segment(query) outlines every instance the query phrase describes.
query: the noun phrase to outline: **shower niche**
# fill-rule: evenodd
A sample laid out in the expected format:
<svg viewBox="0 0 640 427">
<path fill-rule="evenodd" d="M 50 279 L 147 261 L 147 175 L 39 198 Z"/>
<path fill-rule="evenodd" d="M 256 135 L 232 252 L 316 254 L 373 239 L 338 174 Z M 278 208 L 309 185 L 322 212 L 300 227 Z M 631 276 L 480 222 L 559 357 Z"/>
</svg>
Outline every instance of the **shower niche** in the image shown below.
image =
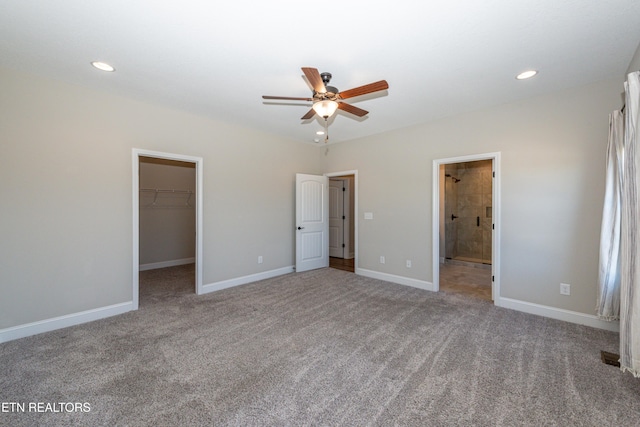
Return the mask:
<svg viewBox="0 0 640 427">
<path fill-rule="evenodd" d="M 445 253 L 445 259 L 485 264 L 491 264 L 492 238 L 492 160 L 487 160 L 449 164 L 444 166 L 445 177 L 444 181 Z"/>
</svg>

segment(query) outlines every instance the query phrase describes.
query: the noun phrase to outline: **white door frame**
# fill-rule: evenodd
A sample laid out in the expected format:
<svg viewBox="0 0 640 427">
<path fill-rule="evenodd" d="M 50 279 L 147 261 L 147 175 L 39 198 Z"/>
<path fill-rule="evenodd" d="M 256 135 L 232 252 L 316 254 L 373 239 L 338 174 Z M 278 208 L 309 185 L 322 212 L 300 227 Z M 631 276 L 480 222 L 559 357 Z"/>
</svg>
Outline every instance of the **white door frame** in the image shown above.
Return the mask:
<svg viewBox="0 0 640 427">
<path fill-rule="evenodd" d="M 334 177 L 353 176 L 354 178 L 354 189 L 353 187 L 354 195 L 354 217 L 352 218 L 354 229 L 354 272 L 358 275 L 358 256 L 359 238 L 358 225 L 359 221 L 358 206 L 358 170 L 348 170 L 348 171 L 325 173 L 324 175 L 330 178 Z"/>
<path fill-rule="evenodd" d="M 148 157 L 195 163 L 196 183 L 195 198 L 196 196 L 196 221 L 195 276 L 196 283 L 195 288 L 196 294 L 202 294 L 202 276 L 203 266 L 202 262 L 203 234 L 203 158 L 191 156 L 132 148 L 132 199 L 133 235 L 132 278 L 132 309 L 137 310 L 139 306 L 139 165 L 140 157 Z"/>
<path fill-rule="evenodd" d="M 440 237 L 440 166 L 445 164 L 460 163 L 483 160 L 492 160 L 492 170 L 495 175 L 492 182 L 492 223 L 494 228 L 492 234 L 492 297 L 494 304 L 498 305 L 500 297 L 500 178 L 500 152 L 489 153 L 448 158 L 434 160 L 432 172 L 433 176 L 432 180 L 433 184 L 432 195 L 433 199 L 432 204 L 433 208 L 432 215 L 432 249 L 433 291 L 439 291 Z"/>
</svg>

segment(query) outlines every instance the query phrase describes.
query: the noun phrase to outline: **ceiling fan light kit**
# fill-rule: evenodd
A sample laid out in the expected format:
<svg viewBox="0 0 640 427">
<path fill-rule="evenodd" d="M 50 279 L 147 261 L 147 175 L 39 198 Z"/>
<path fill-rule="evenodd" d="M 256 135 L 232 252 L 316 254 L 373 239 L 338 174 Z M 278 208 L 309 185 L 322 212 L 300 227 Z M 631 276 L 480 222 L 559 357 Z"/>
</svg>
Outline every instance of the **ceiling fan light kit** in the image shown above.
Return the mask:
<svg viewBox="0 0 640 427">
<path fill-rule="evenodd" d="M 319 116 L 324 118 L 325 120 L 333 115 L 338 108 L 338 102 L 331 100 L 321 100 L 323 101 L 318 101 L 314 103 L 312 108 Z"/>
<path fill-rule="evenodd" d="M 327 119 L 339 109 L 359 117 L 365 116 L 369 112 L 342 101 L 345 99 L 364 95 L 388 89 L 388 83 L 384 80 L 340 92 L 337 88 L 328 85 L 332 77 L 331 73 L 325 72 L 319 73 L 317 69 L 309 67 L 303 67 L 302 70 L 313 89 L 313 94 L 311 98 L 299 97 L 293 97 L 271 96 L 263 95 L 263 99 L 278 100 L 287 100 L 312 101 L 314 106 L 300 119 L 305 120 L 311 119 L 316 114 L 325 119 L 325 128 L 329 127 Z M 328 131 L 324 141 L 328 142 Z"/>
</svg>

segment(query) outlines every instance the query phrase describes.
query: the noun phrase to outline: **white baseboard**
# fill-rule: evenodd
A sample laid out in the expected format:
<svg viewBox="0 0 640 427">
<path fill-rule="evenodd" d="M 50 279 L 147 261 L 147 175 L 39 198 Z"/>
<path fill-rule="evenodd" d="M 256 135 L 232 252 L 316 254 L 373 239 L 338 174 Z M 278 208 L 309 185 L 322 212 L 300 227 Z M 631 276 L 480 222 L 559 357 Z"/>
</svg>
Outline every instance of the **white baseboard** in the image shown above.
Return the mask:
<svg viewBox="0 0 640 427">
<path fill-rule="evenodd" d="M 195 263 L 195 257 L 191 257 L 193 258 L 188 258 L 173 260 L 151 263 L 143 264 L 139 265 L 139 271 L 144 271 L 148 270 L 164 268 Z"/>
<path fill-rule="evenodd" d="M 497 299 L 495 305 L 501 307 L 554 319 L 611 331 L 615 332 L 619 332 L 619 321 L 610 322 L 599 319 L 597 316 L 533 303 L 507 298 L 501 297 Z M 433 291 L 433 284 L 430 282 L 363 269 L 356 269 L 356 274 L 372 278 L 426 290 Z"/>
<path fill-rule="evenodd" d="M 66 315 L 44 320 L 16 326 L 0 330 L 0 343 L 9 341 L 34 335 L 84 323 L 125 313 L 132 310 L 132 302 L 127 302 Z"/>
<path fill-rule="evenodd" d="M 3 329 L 0 329 L 0 343 L 93 321 L 125 313 L 132 310 L 132 302 L 126 302 L 62 316 Z M 619 321 L 607 322 L 596 317 L 598 316 L 502 297 L 495 301 L 497 306 L 527 313 L 611 331 L 619 333 Z M 294 272 L 294 266 L 277 269 L 209 284 L 202 287 L 200 294 L 204 294 L 282 275 Z M 430 291 L 434 290 L 431 282 L 358 268 L 355 273 L 363 276 Z"/>
<path fill-rule="evenodd" d="M 402 285 L 409 286 L 429 291 L 433 291 L 433 283 L 416 279 L 384 273 L 379 272 L 360 268 L 358 268 L 354 273 L 367 277 L 386 281 Z"/>
<path fill-rule="evenodd" d="M 199 294 L 204 294 L 242 285 L 261 280 L 267 279 L 294 272 L 294 266 L 289 266 L 277 269 L 254 274 L 207 284 L 202 286 Z"/>
<path fill-rule="evenodd" d="M 527 313 L 578 324 L 611 331 L 615 332 L 619 332 L 619 321 L 614 321 L 610 322 L 599 319 L 597 316 L 548 306 L 503 297 L 499 297 L 496 301 L 496 306 L 515 310 Z"/>
</svg>

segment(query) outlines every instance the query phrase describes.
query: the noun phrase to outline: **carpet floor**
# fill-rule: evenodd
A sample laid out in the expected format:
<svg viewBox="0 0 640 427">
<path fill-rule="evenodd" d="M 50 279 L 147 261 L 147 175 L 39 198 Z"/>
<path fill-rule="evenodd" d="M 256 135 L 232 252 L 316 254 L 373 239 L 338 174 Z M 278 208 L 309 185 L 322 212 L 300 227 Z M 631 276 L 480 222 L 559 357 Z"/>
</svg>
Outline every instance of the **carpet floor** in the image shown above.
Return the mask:
<svg viewBox="0 0 640 427">
<path fill-rule="evenodd" d="M 600 350 L 618 352 L 618 334 L 495 307 L 488 302 L 451 293 L 434 293 L 368 278 L 330 268 L 283 276 L 196 297 L 192 277 L 179 267 L 141 274 L 140 309 L 123 315 L 0 344 L 0 424 L 10 426 L 117 426 L 219 425 L 224 426 L 390 426 L 640 426 L 640 380 L 600 361 Z M 84 403 L 80 411 L 56 403 Z M 150 287 L 144 284 L 161 273 L 160 283 Z M 40 402 L 42 411 L 30 410 L 29 404 Z"/>
</svg>

